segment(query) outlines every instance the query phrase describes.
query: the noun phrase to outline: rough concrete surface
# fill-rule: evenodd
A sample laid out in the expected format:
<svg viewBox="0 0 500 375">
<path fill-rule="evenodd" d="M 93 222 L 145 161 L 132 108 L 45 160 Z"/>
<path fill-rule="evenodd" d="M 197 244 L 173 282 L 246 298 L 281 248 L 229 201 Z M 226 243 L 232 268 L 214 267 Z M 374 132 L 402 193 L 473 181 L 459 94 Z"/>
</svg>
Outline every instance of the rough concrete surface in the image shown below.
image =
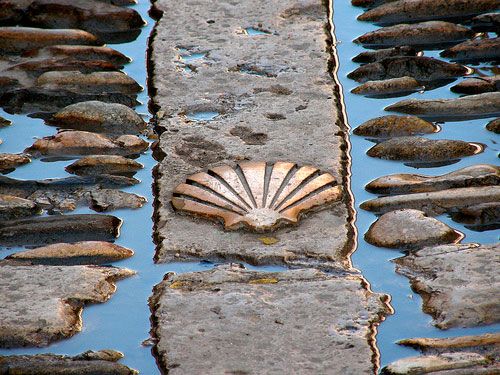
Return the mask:
<svg viewBox="0 0 500 375">
<path fill-rule="evenodd" d="M 412 288 L 423 297 L 423 310 L 434 318 L 434 323 L 438 328 L 445 329 L 457 327 L 471 327 L 499 322 L 500 313 L 500 303 L 496 295 L 500 286 L 498 278 L 498 267 L 500 260 L 500 244 L 488 245 L 465 244 L 457 245 L 445 245 L 425 248 L 403 257 L 395 259 L 396 271 L 410 278 Z"/>
<path fill-rule="evenodd" d="M 260 374 L 283 373 L 306 374 L 372 374 L 376 369 L 376 357 L 372 357 L 372 339 L 376 325 L 389 311 L 384 302 L 385 295 L 370 293 L 360 275 L 332 275 L 313 269 L 303 269 L 279 273 L 249 271 L 235 264 L 207 271 L 178 275 L 168 274 L 162 282 L 155 287 L 150 303 L 153 314 L 153 333 L 159 340 L 155 349 L 160 366 L 170 374 Z"/>
<path fill-rule="evenodd" d="M 44 346 L 56 340 L 71 336 L 80 331 L 82 327 L 81 312 L 83 305 L 89 303 L 102 303 L 109 299 L 116 289 L 114 281 L 130 276 L 135 272 L 125 269 L 84 266 L 34 266 L 12 265 L 5 261 L 0 267 L 0 337 L 0 347 L 39 346 Z"/>
<path fill-rule="evenodd" d="M 258 234 L 224 231 L 222 225 L 175 213 L 170 202 L 174 188 L 189 175 L 213 167 L 245 160 L 273 162 L 282 161 L 314 166 L 333 175 L 339 184 L 343 184 L 345 160 L 345 136 L 334 94 L 335 84 L 328 71 L 328 37 L 324 30 L 327 20 L 327 12 L 320 2 L 311 0 L 270 2 L 264 1 L 245 2 L 223 1 L 202 3 L 191 0 L 173 6 L 169 0 L 155 1 L 155 15 L 164 12 L 157 25 L 151 48 L 153 99 L 158 118 L 158 128 L 163 131 L 155 154 L 164 159 L 157 168 L 156 237 L 158 243 L 157 260 L 161 262 L 199 258 L 242 260 L 255 264 L 278 263 L 312 264 L 316 261 L 338 261 L 347 266 L 346 254 L 352 250 L 352 227 L 349 221 L 348 196 L 347 192 L 343 201 L 325 210 L 311 214 L 297 226 L 282 229 L 268 235 L 277 239 L 273 245 L 264 245 Z M 257 142 L 240 137 L 241 126 L 256 134 Z M 208 112 L 217 116 L 209 121 L 196 121 L 196 115 Z M 243 30 L 249 27 L 261 30 L 262 35 L 249 35 Z"/>
</svg>

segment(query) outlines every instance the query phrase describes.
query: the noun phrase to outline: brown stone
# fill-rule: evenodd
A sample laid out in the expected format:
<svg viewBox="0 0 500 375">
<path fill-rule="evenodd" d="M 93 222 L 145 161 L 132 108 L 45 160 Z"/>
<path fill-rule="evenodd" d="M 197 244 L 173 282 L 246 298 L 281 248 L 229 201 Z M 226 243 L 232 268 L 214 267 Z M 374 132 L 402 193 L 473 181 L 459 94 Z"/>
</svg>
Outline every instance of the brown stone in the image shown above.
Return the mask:
<svg viewBox="0 0 500 375">
<path fill-rule="evenodd" d="M 389 57 L 412 56 L 417 56 L 417 50 L 412 47 L 406 46 L 395 46 L 397 47 L 381 49 L 374 51 L 370 51 L 362 52 L 356 56 L 352 60 L 353 62 L 362 63 L 371 63 L 379 61 Z"/>
<path fill-rule="evenodd" d="M 479 94 L 487 92 L 491 92 L 500 91 L 500 75 L 489 77 L 484 77 L 470 78 L 463 81 L 458 84 L 451 87 L 450 90 L 456 93 L 471 95 L 472 94 Z"/>
<path fill-rule="evenodd" d="M 458 209 L 450 215 L 453 220 L 457 222 L 464 223 L 468 229 L 477 230 L 479 231 L 500 229 L 500 202 L 490 202 L 464 207 Z"/>
<path fill-rule="evenodd" d="M 143 165 L 131 159 L 115 155 L 91 155 L 80 159 L 67 166 L 65 169 L 67 172 L 82 176 L 103 174 L 120 175 L 131 177 L 139 170 L 143 168 Z"/>
<path fill-rule="evenodd" d="M 375 118 L 367 121 L 354 129 L 353 133 L 356 135 L 377 138 L 385 138 L 403 136 L 434 133 L 439 131 L 439 127 L 427 121 L 414 116 L 400 116 L 391 115 Z"/>
<path fill-rule="evenodd" d="M 500 38 L 485 39 L 478 39 L 470 40 L 449 48 L 440 53 L 441 56 L 446 57 L 454 61 L 467 62 L 496 61 L 500 60 Z"/>
<path fill-rule="evenodd" d="M 41 213 L 41 209 L 33 201 L 9 195 L 0 194 L 0 220 L 9 220 L 16 219 L 24 217 L 33 216 L 37 214 Z"/>
<path fill-rule="evenodd" d="M 383 80 L 372 81 L 368 81 L 350 91 L 355 94 L 369 96 L 399 96 L 406 95 L 412 92 L 420 91 L 425 89 L 425 86 L 421 85 L 418 81 L 411 77 L 404 76 L 406 77 L 395 78 Z"/>
<path fill-rule="evenodd" d="M 452 349 L 465 348 L 485 346 L 496 345 L 500 344 L 500 333 L 485 333 L 487 334 L 454 337 L 446 338 L 414 338 L 401 340 L 397 342 L 399 345 L 415 347 L 425 351 L 435 349 Z"/>
<path fill-rule="evenodd" d="M 84 241 L 86 242 L 66 243 L 59 243 L 33 249 L 12 254 L 5 259 L 9 259 L 30 264 L 49 265 L 73 265 L 96 264 L 103 264 L 117 261 L 129 258 L 135 253 L 131 250 L 111 243 L 100 241 Z"/>
<path fill-rule="evenodd" d="M 471 21 L 471 27 L 474 31 L 481 32 L 494 32 L 498 34 L 500 33 L 500 13 L 487 13 L 474 17 Z"/>
<path fill-rule="evenodd" d="M 59 76 L 80 75 L 97 71 L 107 71 L 116 70 L 117 66 L 107 61 L 99 60 L 88 60 L 84 61 L 71 58 L 48 58 L 50 59 L 32 60 L 25 61 L 14 65 L 7 70 L 9 72 L 13 72 L 15 73 L 19 71 L 26 73 L 33 79 L 46 74 Z M 81 91 L 85 92 L 85 86 L 82 86 Z"/>
<path fill-rule="evenodd" d="M 420 248 L 426 246 L 458 242 L 464 236 L 447 225 L 436 219 L 426 216 L 424 212 L 411 209 L 403 209 L 386 213 L 379 218 L 376 222 L 371 225 L 364 237 L 367 242 L 373 245 L 381 247 L 404 249 L 409 249 Z"/>
<path fill-rule="evenodd" d="M 496 118 L 498 119 L 492 120 L 486 125 L 486 129 L 495 133 L 498 134 L 500 133 L 500 118 Z"/>
<path fill-rule="evenodd" d="M 31 159 L 27 156 L 22 154 L 0 154 L 0 173 L 7 173 L 12 171 L 16 168 L 22 165 L 30 163 Z"/>
<path fill-rule="evenodd" d="M 3 127 L 4 127 L 8 126 L 12 124 L 11 121 L 4 118 L 0 116 L 0 128 Z M 5 155 L 7 154 L 2 154 Z M 1 81 L 1 77 L 0 79 Z"/>
<path fill-rule="evenodd" d="M 122 208 L 137 209 L 142 207 L 146 203 L 146 199 L 143 197 L 138 195 L 111 189 L 101 189 L 92 191 L 88 192 L 88 197 L 90 204 L 90 208 L 98 212 L 105 212 Z"/>
</svg>

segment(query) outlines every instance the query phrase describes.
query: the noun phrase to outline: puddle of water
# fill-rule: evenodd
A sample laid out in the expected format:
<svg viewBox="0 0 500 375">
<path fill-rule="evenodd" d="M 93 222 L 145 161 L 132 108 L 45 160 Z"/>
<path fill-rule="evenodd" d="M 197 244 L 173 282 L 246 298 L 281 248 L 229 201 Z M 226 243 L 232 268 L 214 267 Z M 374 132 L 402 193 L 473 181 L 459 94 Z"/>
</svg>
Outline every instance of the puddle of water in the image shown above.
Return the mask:
<svg viewBox="0 0 500 375">
<path fill-rule="evenodd" d="M 396 173 L 419 173 L 429 175 L 441 175 L 471 165 L 485 163 L 498 165 L 498 136 L 486 130 L 485 126 L 492 118 L 461 121 L 450 121 L 440 124 L 442 131 L 425 136 L 431 139 L 457 139 L 484 144 L 486 147 L 483 153 L 464 158 L 456 164 L 434 168 L 416 169 L 399 162 L 371 158 L 366 155 L 366 151 L 373 146 L 373 143 L 359 136 L 351 135 L 352 179 L 351 184 L 357 212 L 356 225 L 358 232 L 358 247 L 352 258 L 354 267 L 360 269 L 365 277 L 371 284 L 373 291 L 387 293 L 392 297 L 391 303 L 395 310 L 395 315 L 390 316 L 378 327 L 377 344 L 381 353 L 381 367 L 400 358 L 417 355 L 418 351 L 394 344 L 398 340 L 411 337 L 449 337 L 500 331 L 500 324 L 466 329 L 453 329 L 442 331 L 431 325 L 431 317 L 421 311 L 422 302 L 421 297 L 410 289 L 408 279 L 395 273 L 395 265 L 389 261 L 402 255 L 399 251 L 375 247 L 365 242 L 363 236 L 376 218 L 373 214 L 358 208 L 362 202 L 377 197 L 365 191 L 364 187 L 367 183 L 380 176 Z M 360 66 L 350 60 L 355 56 L 367 50 L 360 46 L 352 43 L 353 39 L 378 27 L 370 23 L 356 21 L 356 17 L 363 12 L 362 8 L 350 6 L 350 1 L 334 1 L 334 13 L 336 39 L 344 43 L 336 43 L 340 62 L 339 73 L 350 126 L 354 128 L 369 119 L 390 114 L 382 109 L 400 100 L 411 98 L 423 99 L 440 98 L 455 98 L 460 96 L 450 91 L 450 87 L 464 79 L 460 78 L 454 82 L 440 88 L 399 98 L 372 99 L 356 95 L 349 92 L 359 84 L 347 78 L 347 74 Z M 469 230 L 462 225 L 454 222 L 444 214 L 437 218 L 466 235 L 462 242 L 494 243 L 498 241 L 498 233 L 494 231 L 477 232 Z M 425 56 L 439 57 L 439 51 L 425 51 Z"/>
<path fill-rule="evenodd" d="M 220 113 L 213 111 L 204 111 L 202 112 L 198 112 L 190 113 L 186 114 L 186 118 L 191 121 L 199 122 L 210 121 L 214 119 L 218 116 L 220 115 Z"/>
<path fill-rule="evenodd" d="M 207 57 L 207 54 L 205 53 L 194 53 L 190 54 L 181 54 L 180 57 L 181 61 L 185 63 L 188 63 L 192 61 L 197 60 L 203 59 Z"/>
<path fill-rule="evenodd" d="M 245 34 L 250 36 L 263 35 L 267 35 L 271 34 L 271 32 L 261 29 L 249 27 L 250 28 L 245 28 L 244 31 Z"/>
</svg>

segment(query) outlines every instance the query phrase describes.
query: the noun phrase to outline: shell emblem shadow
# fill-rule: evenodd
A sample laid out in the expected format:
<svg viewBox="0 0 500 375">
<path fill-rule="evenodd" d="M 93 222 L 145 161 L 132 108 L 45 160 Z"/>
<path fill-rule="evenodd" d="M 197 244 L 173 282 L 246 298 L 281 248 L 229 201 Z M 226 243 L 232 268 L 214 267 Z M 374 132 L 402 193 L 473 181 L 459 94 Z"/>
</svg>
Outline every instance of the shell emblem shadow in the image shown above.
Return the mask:
<svg viewBox="0 0 500 375">
<path fill-rule="evenodd" d="M 322 172 L 317 168 L 310 166 L 304 166 L 300 167 L 293 163 L 285 162 L 277 162 L 273 164 L 268 164 L 264 162 L 245 162 L 232 167 L 227 165 L 216 167 L 204 172 L 193 174 L 175 188 L 172 199 L 172 205 L 176 211 L 212 219 L 223 220 L 225 229 L 232 230 L 243 228 L 258 232 L 270 231 L 284 225 L 297 224 L 302 214 L 313 209 L 321 209 L 336 201 L 340 201 L 342 194 L 342 189 L 331 174 Z"/>
</svg>

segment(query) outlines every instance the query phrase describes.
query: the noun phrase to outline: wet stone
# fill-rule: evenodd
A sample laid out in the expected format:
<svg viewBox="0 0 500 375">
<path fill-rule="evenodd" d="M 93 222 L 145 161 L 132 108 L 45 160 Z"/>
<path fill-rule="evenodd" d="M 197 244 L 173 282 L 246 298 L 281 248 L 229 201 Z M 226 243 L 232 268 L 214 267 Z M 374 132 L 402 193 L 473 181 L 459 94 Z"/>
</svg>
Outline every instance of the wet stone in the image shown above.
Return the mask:
<svg viewBox="0 0 500 375">
<path fill-rule="evenodd" d="M 497 76 L 487 77 L 469 78 L 450 88 L 452 92 L 471 95 L 472 94 L 479 94 L 487 92 L 493 92 L 500 91 L 500 77 L 498 74 Z"/>
<path fill-rule="evenodd" d="M 45 346 L 52 342 L 70 337 L 81 331 L 82 327 L 81 313 L 84 305 L 90 303 L 102 303 L 107 301 L 116 290 L 115 281 L 131 276 L 135 272 L 125 269 L 84 266 L 50 266 L 36 265 L 32 266 L 18 265 L 12 265 L 5 261 L 0 266 L 0 291 L 4 302 L 0 311 L 0 347 L 9 348 L 27 346 Z"/>
<path fill-rule="evenodd" d="M 46 47 L 46 46 L 63 44 L 68 45 L 99 45 L 97 37 L 85 31 L 73 29 L 54 29 L 50 30 L 38 28 L 18 27 L 0 27 L 0 50 L 4 54 L 16 54 L 28 50 Z"/>
<path fill-rule="evenodd" d="M 372 181 L 365 187 L 367 191 L 377 194 L 399 194 L 428 192 L 455 188 L 472 187 L 476 187 L 488 185 L 500 185 L 500 167 L 492 165 L 481 164 L 467 167 L 439 176 L 429 176 L 413 174 L 398 174 L 383 176 Z"/>
<path fill-rule="evenodd" d="M 450 189 L 435 191 L 402 195 L 397 195 L 378 198 L 364 202 L 359 206 L 363 209 L 377 213 L 384 213 L 395 210 L 404 208 L 415 209 L 423 211 L 428 215 L 435 216 L 447 212 L 453 212 L 460 208 L 483 203 L 496 202 L 500 200 L 500 186 L 483 186 L 481 187 L 474 187 Z"/>
<path fill-rule="evenodd" d="M 468 62 L 493 61 L 500 61 L 500 38 L 492 38 L 490 39 L 476 39 L 468 41 L 462 43 L 447 49 L 439 54 L 443 57 L 447 57 L 453 61 Z"/>
<path fill-rule="evenodd" d="M 30 147 L 24 151 L 34 157 L 49 156 L 60 156 L 64 155 L 69 156 L 100 154 L 107 155 L 107 154 L 128 155 L 138 154 L 145 151 L 149 146 L 147 142 L 136 136 L 130 135 L 123 135 L 117 138 L 109 138 L 103 135 L 82 131 L 59 131 L 56 135 L 42 138 L 38 140 Z"/>
<path fill-rule="evenodd" d="M 477 118 L 485 118 L 500 115 L 500 92 L 486 93 L 475 95 L 471 95 L 454 99 L 410 99 L 401 101 L 385 108 L 386 111 L 390 111 L 415 115 L 434 120 L 463 120 Z"/>
<path fill-rule="evenodd" d="M 457 140 L 437 140 L 424 138 L 422 137 L 415 136 L 411 137 L 401 137 L 387 140 L 374 146 L 367 151 L 367 155 L 373 157 L 389 160 L 411 161 L 418 162 L 437 162 L 454 160 L 473 155 L 481 151 L 481 147 L 476 144 Z"/>
<path fill-rule="evenodd" d="M 235 373 L 283 373 L 292 368 L 298 373 L 372 373 L 377 370 L 371 360 L 373 349 L 367 338 L 373 333 L 372 329 L 388 311 L 381 300 L 384 296 L 366 291 L 363 279 L 358 275 L 338 275 L 328 274 L 312 269 L 294 270 L 278 273 L 248 271 L 236 264 L 208 271 L 178 275 L 168 274 L 162 282 L 155 287 L 150 303 L 153 316 L 153 333 L 158 339 L 155 350 L 160 367 L 171 374 L 192 374 L 201 372 L 209 374 Z M 192 345 L 194 336 L 198 345 Z"/>
<path fill-rule="evenodd" d="M 31 162 L 31 160 L 28 156 L 21 154 L 0 154 L 0 173 L 8 173 L 14 170 L 18 167 L 27 164 Z"/>
<path fill-rule="evenodd" d="M 11 125 L 11 121 L 4 118 L 0 116 L 0 128 L 3 127 L 5 127 Z M 1 77 L 0 80 L 1 82 Z"/>
<path fill-rule="evenodd" d="M 400 0 L 381 5 L 364 13 L 357 18 L 361 21 L 370 21 L 382 25 L 387 25 L 406 22 L 410 23 L 414 22 L 443 19 L 441 20 L 467 19 L 485 12 L 499 10 L 500 6 L 496 0 L 476 0 L 472 1 L 456 0 L 422 0 L 418 1 L 410 0 Z"/>
<path fill-rule="evenodd" d="M 62 215 L 34 218 L 3 221 L 0 222 L 0 246 L 13 246 L 28 245 L 39 246 L 43 245 L 63 242 L 94 241 L 113 241 L 118 237 L 122 221 L 116 217 L 108 215 L 80 214 L 78 215 Z"/>
<path fill-rule="evenodd" d="M 451 217 L 454 221 L 465 224 L 466 228 L 478 231 L 493 230 L 500 229 L 500 202 L 489 202 L 460 208 L 454 212 L 451 213 Z"/>
<path fill-rule="evenodd" d="M 391 115 L 375 118 L 367 121 L 354 129 L 353 134 L 373 138 L 388 138 L 393 137 L 435 133 L 435 132 L 439 131 L 439 127 L 427 121 L 414 116 L 400 116 Z"/>
<path fill-rule="evenodd" d="M 57 88 L 57 84 L 47 85 L 39 85 L 37 77 L 49 75 L 53 82 L 54 77 L 66 77 L 71 74 L 79 76 L 89 74 L 96 71 L 107 71 L 116 70 L 117 66 L 109 62 L 101 60 L 90 60 L 84 61 L 71 58 L 50 58 L 52 59 L 30 60 L 23 60 L 7 69 L 7 73 L 15 74 L 20 73 L 25 74 L 32 79 L 37 79 L 36 86 L 42 86 L 48 89 L 53 88 Z M 81 90 L 84 94 L 86 82 L 80 82 L 82 86 Z M 43 78 L 51 83 L 51 79 Z M 64 84 L 60 89 L 65 89 Z M 74 90 L 76 88 L 69 86 Z"/>
<path fill-rule="evenodd" d="M 115 155 L 92 155 L 80 159 L 67 166 L 65 169 L 67 172 L 82 176 L 97 175 L 103 174 L 116 175 L 131 177 L 139 170 L 143 168 L 143 165 L 131 159 Z"/>
<path fill-rule="evenodd" d="M 464 244 L 462 245 L 445 245 L 425 248 L 403 257 L 395 259 L 396 271 L 404 275 L 410 279 L 413 290 L 421 295 L 423 300 L 423 311 L 431 315 L 435 326 L 441 329 L 446 329 L 458 327 L 474 327 L 480 325 L 498 323 L 500 315 L 500 304 L 498 299 L 492 298 L 500 286 L 498 281 L 495 277 L 500 254 L 500 244 L 487 245 Z"/>
<path fill-rule="evenodd" d="M 497 134 L 499 134 L 500 132 L 500 118 L 498 118 L 496 119 L 491 121 L 486 125 L 486 129 Z"/>
<path fill-rule="evenodd" d="M 425 89 L 425 87 L 412 77 L 406 77 L 388 79 L 386 80 L 368 81 L 350 91 L 355 94 L 368 96 L 379 97 L 400 96 Z"/>
<path fill-rule="evenodd" d="M 494 32 L 498 34 L 500 33 L 500 13 L 487 13 L 474 17 L 471 21 L 471 27 L 474 31 L 481 32 Z"/>
<path fill-rule="evenodd" d="M 122 353 L 111 350 L 103 350 L 99 351 L 90 351 L 74 356 L 50 354 L 25 355 L 7 356 L 0 356 L 0 373 L 13 373 L 27 375 L 88 375 L 92 374 L 109 375 L 136 375 L 138 372 L 122 364 L 116 363 L 117 360 L 123 357 Z"/>
<path fill-rule="evenodd" d="M 9 195 L 0 194 L 0 220 L 9 220 L 16 219 L 24 217 L 33 216 L 37 214 L 41 213 L 41 209 L 33 201 Z"/>
<path fill-rule="evenodd" d="M 472 37 L 475 33 L 468 28 L 463 26 L 448 22 L 440 21 L 430 21 L 426 22 L 413 24 L 402 24 L 386 27 L 373 31 L 367 33 L 355 39 L 354 42 L 370 48 L 391 47 L 403 45 L 429 48 L 434 49 L 441 49 L 444 45 L 456 44 Z"/>
<path fill-rule="evenodd" d="M 424 212 L 411 209 L 403 209 L 389 212 L 383 215 L 374 223 L 370 227 L 368 231 L 365 235 L 365 240 L 369 243 L 376 246 L 382 247 L 402 249 L 411 249 L 420 248 L 426 246 L 458 242 L 463 237 L 447 225 L 436 219 L 426 216 Z"/>
<path fill-rule="evenodd" d="M 6 258 L 18 262 L 40 265 L 66 265 L 104 264 L 130 258 L 135 253 L 131 250 L 111 243 L 100 241 L 84 241 L 86 242 L 66 243 L 58 243 L 12 254 Z"/>
<path fill-rule="evenodd" d="M 96 101 L 89 101 L 87 102 L 82 102 L 71 105 L 54 114 L 48 121 L 49 124 L 62 128 L 123 135 L 126 134 L 138 134 L 146 128 L 146 123 L 134 110 L 122 104 L 112 103 L 107 103 Z"/>
<path fill-rule="evenodd" d="M 384 59 L 390 57 L 413 56 L 417 56 L 417 51 L 413 47 L 407 46 L 395 46 L 397 47 L 380 49 L 375 51 L 370 51 L 362 52 L 356 56 L 352 60 L 353 62 L 362 63 L 371 63 L 383 60 Z"/>
<path fill-rule="evenodd" d="M 447 62 L 433 58 L 420 56 L 405 56 L 401 57 L 389 57 L 382 60 L 364 65 L 351 72 L 347 76 L 352 79 L 362 83 L 372 81 L 403 77 L 408 76 L 413 78 L 420 82 L 425 81 L 433 81 L 451 79 L 465 75 L 468 71 L 464 66 Z"/>
<path fill-rule="evenodd" d="M 98 212 L 105 212 L 123 208 L 137 209 L 142 207 L 146 203 L 146 199 L 141 196 L 117 190 L 105 189 L 101 189 L 88 192 L 87 194 L 90 204 L 90 208 Z"/>
</svg>

